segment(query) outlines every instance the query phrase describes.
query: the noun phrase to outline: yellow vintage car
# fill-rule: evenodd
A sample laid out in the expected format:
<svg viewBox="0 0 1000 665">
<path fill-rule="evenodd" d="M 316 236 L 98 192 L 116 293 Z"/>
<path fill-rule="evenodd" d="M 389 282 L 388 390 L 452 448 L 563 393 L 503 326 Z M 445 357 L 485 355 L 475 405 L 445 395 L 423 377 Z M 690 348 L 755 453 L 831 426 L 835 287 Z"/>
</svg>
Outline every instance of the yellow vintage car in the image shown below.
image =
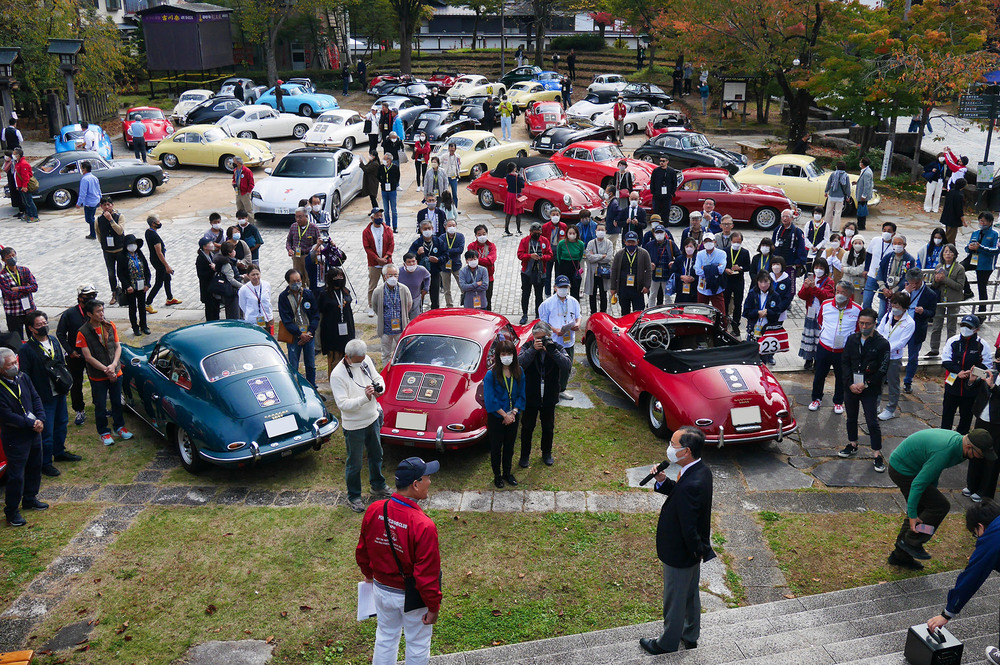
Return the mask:
<svg viewBox="0 0 1000 665">
<path fill-rule="evenodd" d="M 159 159 L 165 168 L 174 169 L 181 165 L 188 165 L 218 167 L 228 172 L 233 172 L 235 157 L 241 157 L 245 165 L 252 168 L 273 162 L 275 157 L 268 142 L 262 140 L 234 138 L 222 126 L 210 125 L 193 125 L 178 130 L 172 135 L 161 141 L 148 153 L 155 159 Z"/>
<path fill-rule="evenodd" d="M 817 164 L 815 157 L 793 154 L 779 154 L 768 159 L 756 162 L 738 171 L 733 177 L 740 184 L 773 186 L 781 188 L 789 199 L 800 205 L 823 208 L 826 204 L 825 188 L 830 173 Z M 845 201 L 845 213 L 852 214 L 856 209 L 856 202 L 854 198 L 858 176 L 849 174 L 852 190 L 852 197 L 850 201 Z M 880 195 L 873 189 L 873 195 L 868 203 L 869 207 L 880 204 Z"/>
<path fill-rule="evenodd" d="M 523 81 L 514 84 L 507 90 L 508 98 L 516 108 L 522 111 L 532 102 L 541 101 L 562 101 L 562 93 L 558 90 L 547 90 L 542 83 L 535 81 Z"/>
<path fill-rule="evenodd" d="M 529 143 L 522 141 L 501 142 L 490 132 L 478 130 L 459 131 L 442 143 L 432 155 L 442 160 L 448 152 L 448 144 L 454 142 L 461 162 L 460 177 L 469 176 L 471 180 L 475 180 L 484 173 L 494 169 L 503 159 L 527 156 L 530 147 Z"/>
</svg>

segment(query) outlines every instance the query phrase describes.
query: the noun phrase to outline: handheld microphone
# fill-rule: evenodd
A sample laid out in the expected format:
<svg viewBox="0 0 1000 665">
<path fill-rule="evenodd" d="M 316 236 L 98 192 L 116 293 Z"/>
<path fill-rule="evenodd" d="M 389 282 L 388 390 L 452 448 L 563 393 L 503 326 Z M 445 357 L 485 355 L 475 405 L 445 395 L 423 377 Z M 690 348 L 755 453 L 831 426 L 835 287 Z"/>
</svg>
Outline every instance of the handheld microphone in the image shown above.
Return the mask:
<svg viewBox="0 0 1000 665">
<path fill-rule="evenodd" d="M 642 479 L 639 483 L 640 486 L 644 486 L 658 474 L 666 469 L 670 464 L 669 460 L 665 460 L 656 467 L 655 473 L 648 474 L 643 480 Z"/>
</svg>

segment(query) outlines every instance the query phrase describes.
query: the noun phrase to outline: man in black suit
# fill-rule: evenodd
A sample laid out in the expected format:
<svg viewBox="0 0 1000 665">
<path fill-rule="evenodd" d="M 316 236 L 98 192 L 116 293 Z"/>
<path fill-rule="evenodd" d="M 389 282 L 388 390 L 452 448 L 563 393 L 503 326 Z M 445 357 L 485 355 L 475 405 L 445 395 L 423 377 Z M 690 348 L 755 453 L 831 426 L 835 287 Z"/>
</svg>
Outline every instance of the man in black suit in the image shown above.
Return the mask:
<svg viewBox="0 0 1000 665">
<path fill-rule="evenodd" d="M 650 186 L 653 196 L 653 212 L 661 216 L 662 220 L 668 220 L 672 199 L 676 191 L 677 183 L 677 171 L 669 166 L 669 160 L 667 156 L 660 156 L 659 161 L 659 166 L 653 170 L 650 180 Z"/>
<path fill-rule="evenodd" d="M 640 207 L 639 191 L 632 191 L 629 195 L 625 206 L 620 209 L 618 216 L 618 226 L 623 234 L 633 231 L 641 238 L 646 230 L 646 213 L 644 209 Z"/>
<path fill-rule="evenodd" d="M 710 560 L 716 556 L 710 541 L 713 482 L 711 470 L 700 460 L 705 441 L 702 431 L 692 427 L 683 427 L 674 432 L 667 453 L 671 466 L 680 468 L 676 480 L 667 478 L 667 473 L 662 471 L 655 475 L 655 490 L 667 496 L 659 517 L 656 536 L 657 554 L 663 565 L 664 595 L 664 630 L 660 638 L 642 638 L 639 645 L 647 652 L 654 655 L 678 651 L 680 642 L 688 649 L 696 648 L 700 630 L 700 606 L 699 587 L 701 562 Z M 655 465 L 649 473 L 657 473 Z"/>
<path fill-rule="evenodd" d="M 196 258 L 196 273 L 199 281 L 200 299 L 205 307 L 206 321 L 220 320 L 220 301 L 214 297 L 210 290 L 210 286 L 215 273 L 214 253 L 216 248 L 214 242 L 202 236 L 199 240 L 199 251 Z"/>
<path fill-rule="evenodd" d="M 18 527 L 27 524 L 20 512 L 21 508 L 29 510 L 45 510 L 49 505 L 38 500 L 36 496 L 40 488 L 42 460 L 42 435 L 45 413 L 43 405 L 28 376 L 19 371 L 18 355 L 8 348 L 1 348 L 0 353 L 0 432 L 7 461 L 7 479 L 5 491 L 5 517 L 9 526 Z"/>
</svg>

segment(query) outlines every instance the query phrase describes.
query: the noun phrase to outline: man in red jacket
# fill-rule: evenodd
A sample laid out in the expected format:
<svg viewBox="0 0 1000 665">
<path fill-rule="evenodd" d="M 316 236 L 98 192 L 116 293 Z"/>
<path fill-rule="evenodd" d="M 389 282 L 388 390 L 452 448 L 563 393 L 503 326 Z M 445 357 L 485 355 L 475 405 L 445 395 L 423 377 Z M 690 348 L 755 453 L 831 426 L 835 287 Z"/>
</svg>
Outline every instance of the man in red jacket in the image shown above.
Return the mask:
<svg viewBox="0 0 1000 665">
<path fill-rule="evenodd" d="M 375 312 L 372 308 L 372 295 L 382 276 L 382 270 L 384 266 L 392 262 L 392 254 L 394 250 L 394 236 L 391 228 L 384 224 L 382 208 L 372 208 L 369 216 L 372 220 L 362 233 L 362 243 L 366 256 L 369 274 L 368 296 L 368 316 L 374 316 Z"/>
<path fill-rule="evenodd" d="M 531 224 L 529 234 L 520 241 L 517 252 L 517 258 L 522 262 L 521 279 L 521 295 L 522 317 L 519 325 L 526 325 L 528 318 L 528 307 L 533 289 L 535 294 L 535 315 L 538 316 L 538 308 L 543 299 L 542 294 L 546 273 L 547 264 L 552 260 L 554 253 L 549 239 L 543 235 L 542 224 L 536 221 Z"/>
<path fill-rule="evenodd" d="M 359 542 L 356 549 L 356 560 L 366 581 L 374 584 L 373 594 L 377 620 L 373 665 L 396 665 L 401 631 L 406 635 L 405 661 L 408 665 L 428 663 L 432 626 L 437 620 L 442 597 L 440 555 L 436 525 L 421 509 L 416 501 L 427 499 L 431 475 L 440 469 L 438 461 L 425 462 L 417 456 L 401 461 L 395 472 L 396 491 L 391 498 L 370 504 L 363 518 Z M 425 606 L 408 612 L 404 610 L 406 578 L 413 578 L 416 589 Z M 387 536 L 392 540 L 392 551 Z"/>
<path fill-rule="evenodd" d="M 625 134 L 624 127 L 624 122 L 627 112 L 627 108 L 623 101 L 623 97 L 619 95 L 613 108 L 613 117 L 617 140 L 617 144 L 621 145 L 624 139 Z"/>
<path fill-rule="evenodd" d="M 21 199 L 25 209 L 25 218 L 28 223 L 39 222 L 36 204 L 33 201 L 32 193 L 28 191 L 28 185 L 33 175 L 33 170 L 29 162 L 24 158 L 22 149 L 20 147 L 13 149 L 15 183 L 18 189 L 21 193 Z"/>
<path fill-rule="evenodd" d="M 237 212 L 243 211 L 247 212 L 250 223 L 254 222 L 252 207 L 251 194 L 255 184 L 252 172 L 249 168 L 245 166 L 242 157 L 234 157 L 235 167 L 233 173 L 232 183 L 236 197 L 236 202 Z"/>
</svg>

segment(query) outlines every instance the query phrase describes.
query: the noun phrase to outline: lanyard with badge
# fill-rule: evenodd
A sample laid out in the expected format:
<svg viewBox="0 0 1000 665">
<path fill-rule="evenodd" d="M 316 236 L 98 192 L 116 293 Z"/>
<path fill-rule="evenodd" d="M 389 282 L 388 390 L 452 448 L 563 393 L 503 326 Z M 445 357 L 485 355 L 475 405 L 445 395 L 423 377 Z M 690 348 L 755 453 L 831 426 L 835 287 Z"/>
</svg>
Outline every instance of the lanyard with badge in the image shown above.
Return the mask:
<svg viewBox="0 0 1000 665">
<path fill-rule="evenodd" d="M 25 408 L 22 399 L 22 394 L 20 385 L 15 381 L 15 385 L 17 388 L 16 394 L 5 381 L 0 381 L 0 382 L 4 387 L 18 402 L 26 418 L 34 423 L 36 419 L 35 415 Z"/>
<path fill-rule="evenodd" d="M 561 312 L 563 320 L 563 325 L 562 329 L 563 331 L 562 338 L 564 345 L 568 346 L 572 343 L 573 335 L 572 331 L 566 329 L 569 323 L 575 320 L 575 317 L 571 318 L 570 316 L 569 299 L 566 299 L 562 304 Z"/>
<path fill-rule="evenodd" d="M 693 261 L 690 257 L 685 260 L 685 270 L 684 274 L 687 276 L 691 276 Z M 691 283 L 687 282 L 682 282 L 682 294 L 690 294 L 691 290 Z"/>
<path fill-rule="evenodd" d="M 304 228 L 300 226 L 297 226 L 298 242 L 295 251 L 295 258 L 301 258 L 302 254 L 301 247 L 303 239 L 308 230 L 309 225 L 307 224 Z"/>
<path fill-rule="evenodd" d="M 513 411 L 513 396 L 512 392 L 513 386 L 513 376 L 508 377 L 502 374 L 501 373 L 508 395 L 508 400 L 509 406 L 508 411 Z"/>
<path fill-rule="evenodd" d="M 447 234 L 446 233 L 447 237 L 446 241 L 449 252 L 449 257 L 446 263 L 445 268 L 447 270 L 452 270 L 452 266 L 451 251 L 449 251 L 453 249 L 454 244 L 457 234 Z"/>
<path fill-rule="evenodd" d="M 11 271 L 8 267 L 6 270 L 11 277 L 12 281 L 20 288 L 22 285 L 19 270 L 15 267 L 14 271 Z M 20 299 L 22 308 L 26 311 L 33 309 L 31 303 L 30 296 L 24 296 Z"/>
<path fill-rule="evenodd" d="M 343 294 L 339 292 L 335 292 L 334 297 L 337 302 L 340 314 L 340 321 L 338 324 L 338 335 L 343 336 L 348 336 L 348 326 L 344 314 L 344 298 Z"/>
<path fill-rule="evenodd" d="M 845 339 L 841 328 L 846 308 L 840 311 L 833 345 L 835 349 L 843 349 L 845 343 Z"/>
<path fill-rule="evenodd" d="M 626 251 L 625 253 L 626 259 L 629 263 L 628 273 L 626 283 L 627 287 L 635 287 L 635 263 L 637 252 L 630 254 Z"/>
<path fill-rule="evenodd" d="M 264 328 L 267 322 L 263 314 L 262 301 L 262 286 L 258 286 L 255 290 L 252 285 L 250 289 L 257 301 L 258 305 L 258 314 L 256 317 L 256 325 Z"/>
<path fill-rule="evenodd" d="M 391 192 L 391 183 L 389 177 L 391 167 L 384 167 L 385 175 L 385 181 L 383 184 L 383 188 L 385 192 Z"/>
</svg>

